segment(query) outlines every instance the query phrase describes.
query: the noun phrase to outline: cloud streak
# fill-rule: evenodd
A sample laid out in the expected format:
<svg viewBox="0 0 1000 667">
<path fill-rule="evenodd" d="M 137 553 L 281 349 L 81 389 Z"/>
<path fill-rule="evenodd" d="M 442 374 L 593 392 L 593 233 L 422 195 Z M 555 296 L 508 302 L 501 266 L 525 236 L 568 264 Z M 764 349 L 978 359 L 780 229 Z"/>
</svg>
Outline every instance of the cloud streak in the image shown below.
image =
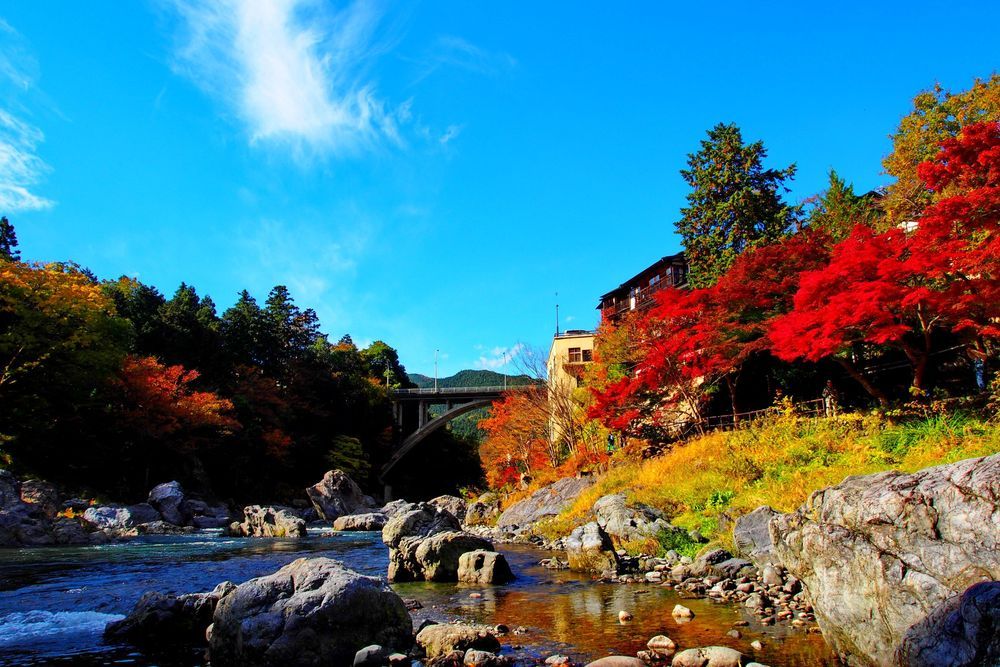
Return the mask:
<svg viewBox="0 0 1000 667">
<path fill-rule="evenodd" d="M 49 208 L 54 205 L 53 201 L 38 194 L 34 190 L 51 168 L 37 155 L 38 147 L 44 140 L 44 134 L 39 128 L 22 118 L 23 110 L 14 108 L 19 97 L 31 91 L 37 76 L 37 64 L 22 44 L 22 37 L 9 25 L 0 18 L 0 105 L 0 193 L 0 213 L 4 214 Z"/>
<path fill-rule="evenodd" d="M 402 144 L 398 127 L 409 115 L 408 107 L 392 109 L 378 97 L 373 84 L 364 80 L 366 64 L 379 52 L 374 35 L 382 15 L 374 2 L 357 2 L 337 12 L 311 0 L 167 0 L 182 20 L 173 66 L 175 71 L 188 78 L 220 102 L 246 126 L 251 144 L 288 144 L 292 147 L 330 154 L 351 153 L 386 142 Z"/>
<path fill-rule="evenodd" d="M 520 353 L 525 349 L 523 343 L 517 343 L 510 347 L 506 347 L 496 346 L 487 352 L 482 354 L 474 363 L 475 368 L 495 370 L 506 366 L 516 359 Z"/>
</svg>

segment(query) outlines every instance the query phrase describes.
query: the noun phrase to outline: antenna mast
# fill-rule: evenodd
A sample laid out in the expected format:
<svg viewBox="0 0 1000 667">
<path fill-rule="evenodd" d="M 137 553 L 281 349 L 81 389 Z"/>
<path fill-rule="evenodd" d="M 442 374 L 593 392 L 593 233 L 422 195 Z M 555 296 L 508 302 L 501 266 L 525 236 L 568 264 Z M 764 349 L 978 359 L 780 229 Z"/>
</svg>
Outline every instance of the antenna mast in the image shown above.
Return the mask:
<svg viewBox="0 0 1000 667">
<path fill-rule="evenodd" d="M 558 295 L 557 291 L 555 294 L 556 299 L 555 310 L 556 322 L 556 326 L 555 335 L 558 336 L 560 335 L 559 310 Z"/>
</svg>

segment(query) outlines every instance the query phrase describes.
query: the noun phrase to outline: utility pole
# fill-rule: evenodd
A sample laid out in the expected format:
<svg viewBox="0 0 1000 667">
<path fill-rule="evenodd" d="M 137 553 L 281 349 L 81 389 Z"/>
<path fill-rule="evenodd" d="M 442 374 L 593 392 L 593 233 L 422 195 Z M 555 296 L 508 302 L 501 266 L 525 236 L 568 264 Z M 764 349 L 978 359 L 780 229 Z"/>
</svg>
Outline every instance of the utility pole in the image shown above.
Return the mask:
<svg viewBox="0 0 1000 667">
<path fill-rule="evenodd" d="M 436 349 L 434 359 L 434 392 L 437 393 L 438 389 L 438 354 L 440 350 Z"/>
<path fill-rule="evenodd" d="M 503 359 L 504 363 L 503 368 L 504 371 L 503 376 L 503 390 L 506 391 L 507 389 L 507 362 L 508 354 L 505 350 L 503 353 Z"/>
</svg>

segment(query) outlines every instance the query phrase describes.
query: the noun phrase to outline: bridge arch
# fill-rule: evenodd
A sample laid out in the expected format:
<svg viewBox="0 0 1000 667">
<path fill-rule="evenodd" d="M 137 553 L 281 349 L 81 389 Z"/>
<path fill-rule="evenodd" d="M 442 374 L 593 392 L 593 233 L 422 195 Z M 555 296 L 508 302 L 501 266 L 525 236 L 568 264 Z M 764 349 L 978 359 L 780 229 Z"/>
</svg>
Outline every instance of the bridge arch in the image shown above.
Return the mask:
<svg viewBox="0 0 1000 667">
<path fill-rule="evenodd" d="M 387 475 L 399 462 L 409 452 L 432 433 L 436 431 L 457 417 L 479 408 L 488 406 L 496 399 L 493 397 L 476 399 L 451 407 L 439 416 L 425 423 L 403 440 L 390 459 L 381 470 L 380 477 L 384 483 Z"/>
</svg>

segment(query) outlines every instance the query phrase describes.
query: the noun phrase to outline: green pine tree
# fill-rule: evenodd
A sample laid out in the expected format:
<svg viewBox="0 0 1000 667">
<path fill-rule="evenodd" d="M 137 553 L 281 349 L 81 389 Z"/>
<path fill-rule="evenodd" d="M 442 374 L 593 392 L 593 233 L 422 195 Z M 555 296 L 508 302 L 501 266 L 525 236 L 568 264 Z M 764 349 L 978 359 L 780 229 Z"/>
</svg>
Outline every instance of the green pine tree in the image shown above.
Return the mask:
<svg viewBox="0 0 1000 667">
<path fill-rule="evenodd" d="M 847 236 L 857 224 L 874 225 L 882 213 L 868 195 L 856 195 L 852 184 L 849 184 L 832 169 L 829 175 L 829 187 L 817 198 L 808 216 L 808 224 L 813 227 L 819 227 L 825 229 L 833 239 L 839 241 Z"/>
<path fill-rule="evenodd" d="M 744 143 L 737 125 L 720 123 L 710 130 L 699 151 L 688 156 L 689 168 L 680 172 L 692 189 L 687 196 L 688 204 L 676 226 L 683 240 L 685 252 L 689 265 L 689 281 L 693 287 L 709 287 L 729 268 L 736 257 L 749 248 L 778 239 L 785 234 L 796 220 L 798 209 L 785 203 L 781 195 L 785 182 L 794 176 L 796 168 L 794 164 L 782 170 L 764 169 L 763 161 L 768 154 L 762 142 Z"/>
<path fill-rule="evenodd" d="M 0 220 L 0 259 L 4 259 L 12 261 L 20 261 L 20 252 L 18 248 L 18 242 L 14 227 L 9 221 L 7 217 L 2 217 Z"/>
</svg>

